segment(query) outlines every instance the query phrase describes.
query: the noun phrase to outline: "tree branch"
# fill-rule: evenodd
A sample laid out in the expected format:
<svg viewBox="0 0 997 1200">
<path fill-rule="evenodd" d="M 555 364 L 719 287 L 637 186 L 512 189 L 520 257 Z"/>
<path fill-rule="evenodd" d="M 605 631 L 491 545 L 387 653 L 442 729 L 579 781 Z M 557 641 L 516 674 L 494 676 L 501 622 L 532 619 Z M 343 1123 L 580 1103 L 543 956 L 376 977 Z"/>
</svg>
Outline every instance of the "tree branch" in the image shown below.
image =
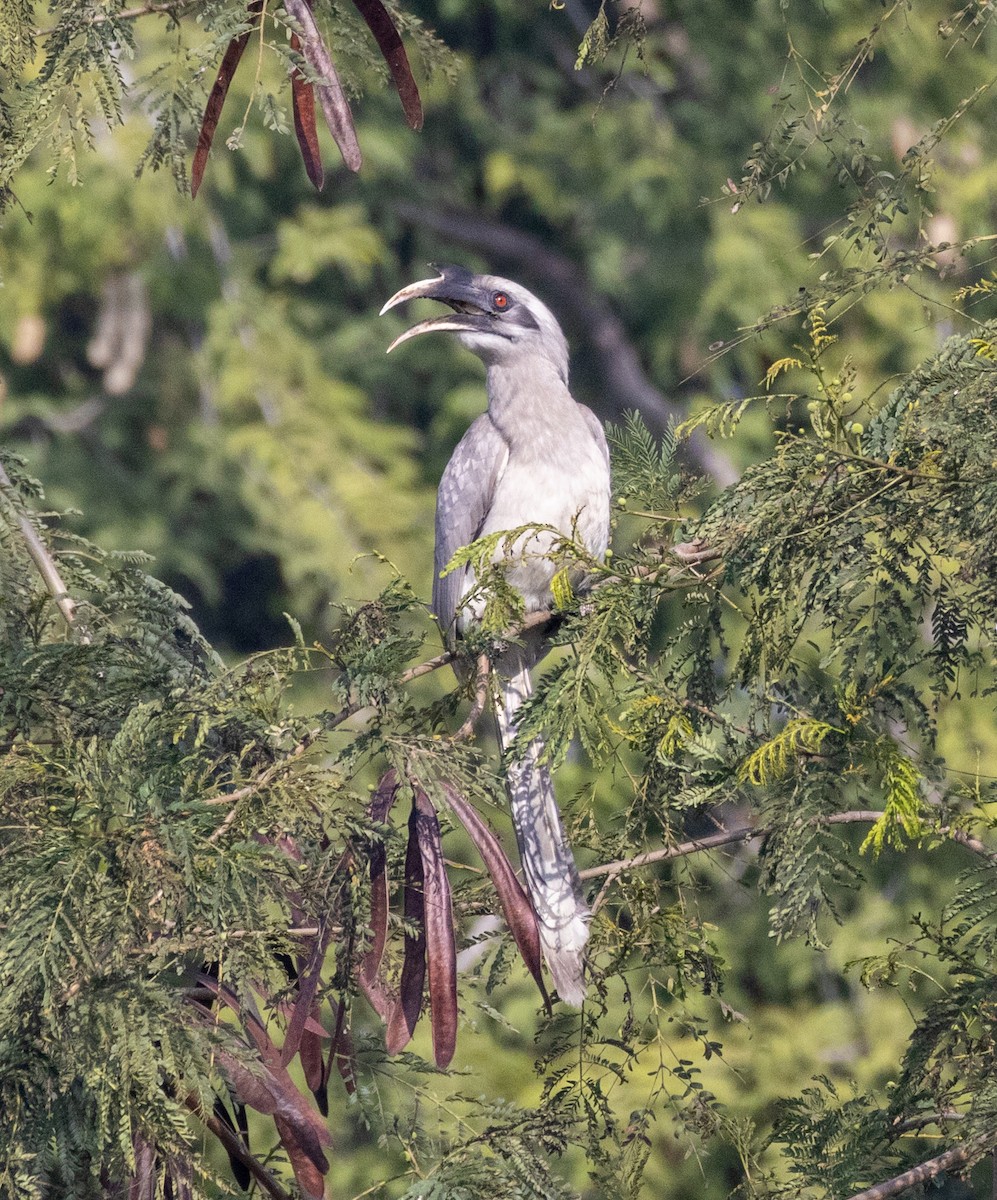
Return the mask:
<svg viewBox="0 0 997 1200">
<path fill-rule="evenodd" d="M 886 1200 L 920 1183 L 934 1178 L 943 1172 L 964 1165 L 997 1142 L 997 1133 L 989 1133 L 948 1151 L 897 1176 L 853 1195 L 849 1200 Z"/>
<path fill-rule="evenodd" d="M 91 397 L 65 412 L 48 414 L 30 413 L 5 427 L 4 435 L 6 440 L 11 443 L 18 441 L 36 439 L 43 435 L 50 437 L 58 435 L 78 434 L 89 428 L 106 410 L 106 402 L 95 397 Z"/>
<path fill-rule="evenodd" d="M 946 1109 L 939 1112 L 922 1114 L 903 1120 L 894 1121 L 889 1130 L 891 1138 L 896 1138 L 906 1133 L 918 1130 L 930 1125 L 942 1126 L 946 1122 L 964 1120 L 964 1114 L 954 1109 Z"/>
<path fill-rule="evenodd" d="M 326 732 L 326 727 L 310 731 L 294 746 L 287 756 L 265 770 L 256 780 L 233 792 L 212 797 L 201 803 L 211 806 L 227 803 L 232 806 L 223 820 L 207 839 L 210 844 L 216 843 L 230 827 L 234 821 L 241 801 L 258 792 L 264 788 L 306 752 L 322 732 Z M 348 709 L 336 715 L 336 725 L 347 718 L 353 710 Z"/>
<path fill-rule="evenodd" d="M 613 878 L 625 870 L 639 868 L 659 862 L 686 856 L 694 853 L 728 844 L 749 840 L 755 837 L 764 836 L 766 830 L 753 827 L 745 827 L 740 829 L 725 831 L 699 839 L 689 841 L 678 845 L 641 853 L 628 859 L 622 859 L 599 866 L 587 868 L 579 872 L 580 878 L 585 879 L 597 878 L 607 875 Z"/>
<path fill-rule="evenodd" d="M 623 871 L 641 868 L 659 862 L 678 858 L 725 845 L 763 837 L 771 832 L 771 827 L 746 826 L 738 829 L 725 831 L 672 846 L 644 852 L 632 857 L 585 869 L 579 872 L 581 879 L 610 877 L 600 894 L 604 893 L 609 883 Z M 812 818 L 810 824 L 829 824 L 874 823 L 884 815 L 881 810 L 855 810 Z M 989 850 L 982 842 L 959 830 L 943 827 L 933 832 L 946 836 L 992 862 L 997 862 L 997 855 Z"/>
<path fill-rule="evenodd" d="M 404 684 L 438 669 L 453 662 L 459 656 L 455 650 L 449 650 L 408 669 L 399 676 L 399 683 Z"/>
<path fill-rule="evenodd" d="M 89 642 L 89 636 L 76 625 L 76 603 L 69 594 L 54 559 L 31 522 L 21 509 L 16 491 L 4 467 L 0 463 L 0 487 L 5 493 L 14 511 L 19 530 L 28 552 L 67 625 L 72 630 L 77 632 L 82 642 Z"/>
<path fill-rule="evenodd" d="M 204 806 L 232 805 L 230 812 L 208 838 L 213 843 L 220 839 L 235 819 L 237 805 L 268 785 L 307 751 L 322 734 L 331 731 L 370 705 L 363 703 L 350 703 L 321 727 L 309 731 L 284 757 L 264 770 L 255 780 L 231 792 L 221 793 L 201 801 Z M 399 677 L 399 682 L 404 684 L 451 663 L 460 656 L 457 651 L 447 651 L 403 672 Z M 487 663 L 487 656 L 483 655 L 478 658 L 479 668 L 478 687 L 475 701 L 467 720 L 453 736 L 454 741 L 470 735 L 467 722 L 476 723 L 482 712 L 487 699 L 487 671 L 481 683 L 480 664 L 483 657 Z M 496 640 L 514 639 L 531 629 L 549 622 L 556 615 L 548 611 L 539 611 L 528 615 L 516 629 L 509 631 Z"/>
<path fill-rule="evenodd" d="M 962 830 L 948 826 L 943 826 L 937 831 L 941 834 L 948 837 L 982 857 L 986 858 L 992 865 L 997 866 L 997 854 L 987 848 L 983 842 Z"/>
<path fill-rule="evenodd" d="M 192 7 L 196 0 L 166 0 L 160 3 L 150 3 L 123 10 L 114 15 L 116 20 L 131 20 L 145 15 L 165 13 L 171 13 L 175 10 Z M 92 18 L 91 23 L 96 24 L 109 20 L 108 16 L 98 14 Z"/>
</svg>

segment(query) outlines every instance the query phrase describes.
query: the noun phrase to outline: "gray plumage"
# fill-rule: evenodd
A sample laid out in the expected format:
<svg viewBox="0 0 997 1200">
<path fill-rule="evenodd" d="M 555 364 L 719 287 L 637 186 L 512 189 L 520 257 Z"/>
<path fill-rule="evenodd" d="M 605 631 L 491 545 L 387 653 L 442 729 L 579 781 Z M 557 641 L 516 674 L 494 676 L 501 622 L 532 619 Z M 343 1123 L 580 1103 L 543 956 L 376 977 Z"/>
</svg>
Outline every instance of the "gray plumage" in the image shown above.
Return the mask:
<svg viewBox="0 0 997 1200">
<path fill-rule="evenodd" d="M 488 411 L 474 421 L 454 451 L 441 480 L 437 502 L 433 606 L 450 646 L 469 623 L 480 618 L 481 600 L 473 596 L 475 579 L 469 566 L 439 577 L 457 550 L 480 537 L 532 524 L 546 525 L 580 541 L 592 555 L 602 558 L 608 543 L 610 482 L 608 447 L 596 415 L 573 400 L 568 389 L 568 350 L 554 314 L 525 288 L 494 276 L 474 276 L 460 267 L 444 267 L 438 279 L 422 281 L 401 290 L 381 310 L 420 296 L 443 300 L 454 313 L 417 324 L 391 345 L 432 330 L 451 331 L 487 365 Z M 534 739 L 520 757 L 507 762 L 506 782 L 526 886 L 538 918 L 543 952 L 562 1000 L 579 1006 L 584 998 L 584 950 L 589 916 L 574 860 L 563 830 L 541 738 Z M 552 608 L 551 580 L 558 567 L 549 557 L 556 535 L 536 530 L 497 552 L 509 583 L 522 594 L 527 613 Z M 496 709 L 502 750 L 507 752 L 517 733 L 517 711 L 531 693 L 530 669 L 547 650 L 541 636 L 535 634 L 502 655 L 497 665 L 503 691 Z"/>
</svg>

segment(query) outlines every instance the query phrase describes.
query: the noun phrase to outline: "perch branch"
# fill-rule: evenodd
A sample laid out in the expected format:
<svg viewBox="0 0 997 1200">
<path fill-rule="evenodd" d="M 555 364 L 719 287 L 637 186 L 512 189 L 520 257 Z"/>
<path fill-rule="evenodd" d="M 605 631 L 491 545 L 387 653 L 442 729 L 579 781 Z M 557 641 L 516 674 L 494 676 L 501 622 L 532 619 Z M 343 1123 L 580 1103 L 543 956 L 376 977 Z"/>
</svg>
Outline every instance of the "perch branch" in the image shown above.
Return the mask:
<svg viewBox="0 0 997 1200">
<path fill-rule="evenodd" d="M 755 837 L 763 836 L 766 830 L 753 827 L 745 827 L 740 829 L 725 831 L 676 845 L 645 852 L 627 859 L 622 859 L 602 865 L 581 870 L 579 874 L 582 879 L 600 878 L 605 875 L 614 878 L 625 870 L 635 869 L 728 844 L 749 840 Z"/>
<path fill-rule="evenodd" d="M 234 822 L 240 803 L 267 786 L 306 752 L 323 732 L 329 732 L 369 705 L 359 702 L 348 704 L 320 728 L 309 731 L 283 758 L 266 769 L 253 781 L 233 791 L 219 794 L 201 802 L 206 806 L 230 805 L 229 812 L 207 840 L 213 844 L 221 839 Z M 487 654 L 481 653 L 477 659 L 475 697 L 468 716 L 450 740 L 455 743 L 471 737 L 487 703 L 490 666 Z M 721 557 L 721 552 L 706 545 L 702 539 L 671 548 L 683 565 L 681 570 L 694 570 L 694 565 Z M 399 684 L 405 684 L 452 663 L 459 657 L 459 653 L 451 649 L 403 671 L 399 677 Z M 557 618 L 557 614 L 548 610 L 539 610 L 527 615 L 519 624 L 500 635 L 495 642 L 514 641 L 532 629 L 546 625 Z M 646 568 L 638 570 L 637 577 L 650 577 L 656 570 Z M 596 588 L 618 580 L 618 576 L 610 576 L 595 584 Z"/>
<path fill-rule="evenodd" d="M 399 682 L 403 684 L 430 673 L 454 661 L 458 656 L 456 651 L 448 650 L 428 660 L 409 668 L 400 675 Z"/>
<path fill-rule="evenodd" d="M 898 1137 L 906 1133 L 919 1130 L 930 1125 L 941 1125 L 945 1122 L 962 1120 L 965 1116 L 956 1109 L 946 1109 L 939 1112 L 923 1114 L 903 1120 L 897 1120 L 891 1125 L 890 1134 L 891 1138 Z"/>
<path fill-rule="evenodd" d="M 217 794 L 200 802 L 209 807 L 227 804 L 232 807 L 222 822 L 210 836 L 209 841 L 213 843 L 221 838 L 234 821 L 238 804 L 267 786 L 306 752 L 322 734 L 337 727 L 370 705 L 356 702 L 347 705 L 320 727 L 310 731 L 279 761 L 267 768 L 253 781 L 230 792 Z M 477 723 L 487 700 L 487 671 L 481 680 L 481 660 L 488 657 L 483 655 L 478 658 L 479 667 L 478 684 L 475 701 L 467 720 L 453 736 L 454 741 L 470 736 L 467 722 Z M 453 651 L 447 651 L 403 672 L 398 679 L 404 684 L 438 669 L 454 661 L 459 656 Z M 502 635 L 498 640 L 513 640 L 532 628 L 549 623 L 554 613 L 544 610 L 529 614 L 520 625 Z"/>
</svg>

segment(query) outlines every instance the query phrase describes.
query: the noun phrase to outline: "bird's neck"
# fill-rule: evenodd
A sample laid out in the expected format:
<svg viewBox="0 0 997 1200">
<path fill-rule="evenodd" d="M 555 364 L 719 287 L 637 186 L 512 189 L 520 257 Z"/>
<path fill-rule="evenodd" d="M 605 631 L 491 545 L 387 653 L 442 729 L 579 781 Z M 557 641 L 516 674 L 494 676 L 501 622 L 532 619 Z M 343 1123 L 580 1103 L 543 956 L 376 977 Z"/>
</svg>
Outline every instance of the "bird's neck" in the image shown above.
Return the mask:
<svg viewBox="0 0 997 1200">
<path fill-rule="evenodd" d="M 493 363 L 488 366 L 486 381 L 490 416 L 510 444 L 534 437 L 539 426 L 560 426 L 568 413 L 577 407 L 557 367 L 548 359 L 539 355 L 529 355 L 512 362 Z"/>
</svg>

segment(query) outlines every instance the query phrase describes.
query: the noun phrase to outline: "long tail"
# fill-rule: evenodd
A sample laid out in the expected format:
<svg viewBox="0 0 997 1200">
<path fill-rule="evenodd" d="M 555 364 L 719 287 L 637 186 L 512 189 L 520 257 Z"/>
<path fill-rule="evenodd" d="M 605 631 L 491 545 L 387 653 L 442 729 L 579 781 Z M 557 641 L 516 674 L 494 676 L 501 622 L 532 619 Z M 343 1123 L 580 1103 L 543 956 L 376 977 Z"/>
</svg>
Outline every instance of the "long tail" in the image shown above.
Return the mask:
<svg viewBox="0 0 997 1200">
<path fill-rule="evenodd" d="M 540 760 L 545 747 L 542 738 L 533 739 L 524 756 L 507 765 L 506 785 L 527 890 L 537 915 L 543 953 L 562 1001 L 579 1008 L 585 999 L 584 954 L 590 917 L 573 854 L 565 836 L 549 770 Z M 517 732 L 516 713 L 533 691 L 528 668 L 523 664 L 511 675 L 502 679 L 502 702 L 496 705 L 500 740 L 503 750 L 511 744 Z"/>
</svg>

